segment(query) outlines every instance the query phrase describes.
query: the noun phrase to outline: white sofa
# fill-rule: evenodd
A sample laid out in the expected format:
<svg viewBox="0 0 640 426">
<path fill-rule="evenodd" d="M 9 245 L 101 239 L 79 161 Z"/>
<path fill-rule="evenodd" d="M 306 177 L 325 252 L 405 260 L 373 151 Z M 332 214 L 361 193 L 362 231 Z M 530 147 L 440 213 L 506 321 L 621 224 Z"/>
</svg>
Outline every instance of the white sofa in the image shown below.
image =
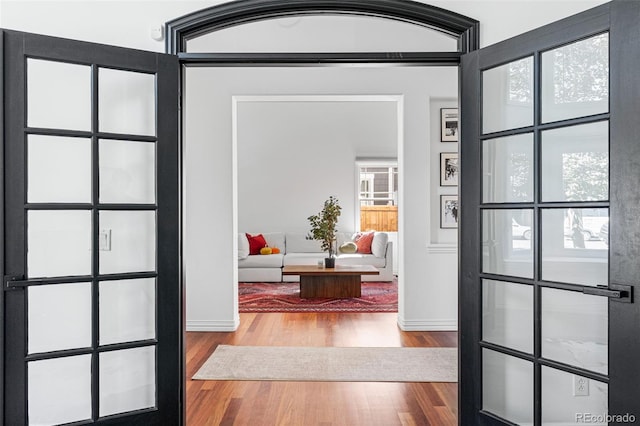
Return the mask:
<svg viewBox="0 0 640 426">
<path fill-rule="evenodd" d="M 271 233 L 262 233 L 269 247 L 278 247 L 282 253 L 265 255 L 249 255 L 249 246 L 245 233 L 238 233 L 238 282 L 267 282 L 300 281 L 298 276 L 282 276 L 282 267 L 288 265 L 317 265 L 318 261 L 323 260 L 327 255 L 320 247 L 320 241 L 307 239 L 307 234 L 301 233 L 290 233 L 275 232 Z M 393 273 L 392 254 L 393 244 L 389 241 L 387 233 L 375 232 L 371 248 L 373 254 L 351 253 L 338 253 L 336 260 L 336 265 L 372 265 L 379 269 L 380 275 L 362 275 L 362 281 L 383 281 L 388 282 L 393 280 Z M 338 233 L 337 245 L 338 247 L 347 241 L 351 241 L 351 234 Z"/>
</svg>

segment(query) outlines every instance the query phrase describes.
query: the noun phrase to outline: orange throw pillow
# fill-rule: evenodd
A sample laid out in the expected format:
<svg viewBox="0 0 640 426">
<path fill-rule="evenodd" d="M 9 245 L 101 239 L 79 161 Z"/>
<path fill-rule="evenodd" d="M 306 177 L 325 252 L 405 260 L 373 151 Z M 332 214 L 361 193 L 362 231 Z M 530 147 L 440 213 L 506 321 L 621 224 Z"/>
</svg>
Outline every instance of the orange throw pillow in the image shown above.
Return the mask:
<svg viewBox="0 0 640 426">
<path fill-rule="evenodd" d="M 253 236 L 246 232 L 246 236 L 248 240 L 250 249 L 250 255 L 256 255 L 260 254 L 261 249 L 267 246 L 266 240 L 264 238 L 262 234 L 258 234 Z"/>
<path fill-rule="evenodd" d="M 364 254 L 372 254 L 371 247 L 372 241 L 374 236 L 374 232 L 368 232 L 366 233 L 362 233 L 357 235 L 354 241 L 357 246 L 357 252 Z"/>
</svg>

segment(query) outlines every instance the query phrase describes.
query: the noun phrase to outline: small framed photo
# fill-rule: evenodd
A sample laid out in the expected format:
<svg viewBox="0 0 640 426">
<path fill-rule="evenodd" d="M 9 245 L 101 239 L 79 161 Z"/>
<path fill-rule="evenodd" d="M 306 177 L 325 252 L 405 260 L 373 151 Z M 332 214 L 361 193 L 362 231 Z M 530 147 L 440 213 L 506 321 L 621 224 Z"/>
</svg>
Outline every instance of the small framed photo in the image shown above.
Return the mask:
<svg viewBox="0 0 640 426">
<path fill-rule="evenodd" d="M 458 153 L 444 152 L 440 154 L 440 186 L 458 186 L 459 166 L 459 157 Z"/>
<path fill-rule="evenodd" d="M 459 210 L 458 195 L 441 195 L 440 228 L 444 229 L 449 228 L 458 228 Z"/>
<path fill-rule="evenodd" d="M 441 142 L 458 142 L 459 125 L 458 110 L 457 108 L 440 108 L 441 116 Z"/>
</svg>

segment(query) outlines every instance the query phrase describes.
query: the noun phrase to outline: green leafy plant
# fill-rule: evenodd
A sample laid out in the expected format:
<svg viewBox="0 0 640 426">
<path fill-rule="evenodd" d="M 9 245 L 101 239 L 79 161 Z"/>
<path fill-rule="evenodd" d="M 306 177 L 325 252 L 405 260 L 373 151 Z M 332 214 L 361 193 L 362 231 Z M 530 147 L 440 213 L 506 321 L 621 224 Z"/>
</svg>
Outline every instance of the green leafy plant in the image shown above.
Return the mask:
<svg viewBox="0 0 640 426">
<path fill-rule="evenodd" d="M 329 254 L 329 257 L 333 257 L 334 253 L 335 253 L 334 244 L 336 240 L 336 228 L 339 217 L 341 213 L 341 208 L 337 198 L 330 196 L 329 199 L 324 202 L 324 207 L 318 214 L 308 217 L 311 227 L 310 235 L 306 238 L 322 241 L 321 248 Z"/>
</svg>

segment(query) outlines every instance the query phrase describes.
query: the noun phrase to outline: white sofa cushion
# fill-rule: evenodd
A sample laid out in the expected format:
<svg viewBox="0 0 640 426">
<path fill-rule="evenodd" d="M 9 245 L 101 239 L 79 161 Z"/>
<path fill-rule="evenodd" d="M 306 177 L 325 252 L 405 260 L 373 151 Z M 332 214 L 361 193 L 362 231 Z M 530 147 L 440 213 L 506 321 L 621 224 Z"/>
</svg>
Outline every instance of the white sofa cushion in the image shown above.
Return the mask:
<svg viewBox="0 0 640 426">
<path fill-rule="evenodd" d="M 278 247 L 283 255 L 285 252 L 285 234 L 281 232 L 275 232 L 271 233 L 262 233 L 262 234 L 266 241 L 269 247 Z"/>
<path fill-rule="evenodd" d="M 385 268 L 385 258 L 380 258 L 375 256 L 371 254 L 365 254 L 355 253 L 353 254 L 343 254 L 339 255 L 336 259 L 336 265 L 371 265 L 380 268 Z"/>
<path fill-rule="evenodd" d="M 238 268 L 279 268 L 283 266 L 283 260 L 284 256 L 281 254 L 271 254 L 269 255 L 251 255 L 244 259 L 238 261 Z"/>
<path fill-rule="evenodd" d="M 286 233 L 286 252 L 291 253 L 319 253 L 324 251 L 321 248 L 321 241 L 315 240 L 307 240 L 307 234 L 303 233 Z M 350 234 L 340 232 L 336 232 L 336 246 L 333 248 L 337 249 L 342 244 L 351 240 Z"/>
<path fill-rule="evenodd" d="M 384 232 L 375 232 L 374 235 L 371 246 L 371 251 L 374 256 L 378 258 L 384 258 L 386 253 L 386 248 L 388 240 L 388 234 Z"/>
<path fill-rule="evenodd" d="M 238 268 L 238 282 L 281 282 L 282 280 L 281 268 Z"/>
<path fill-rule="evenodd" d="M 291 265 L 317 265 L 318 261 L 323 259 L 327 257 L 326 253 L 322 252 L 316 253 L 293 253 L 289 252 L 284 258 L 284 266 Z"/>
<path fill-rule="evenodd" d="M 289 253 L 320 253 L 324 251 L 321 248 L 321 241 L 315 240 L 306 240 L 306 234 L 302 233 L 286 233 L 286 251 Z"/>
<path fill-rule="evenodd" d="M 239 233 L 238 236 L 238 259 L 240 260 L 245 259 L 249 256 L 250 250 L 250 248 L 248 240 L 245 234 L 246 233 Z"/>
</svg>

